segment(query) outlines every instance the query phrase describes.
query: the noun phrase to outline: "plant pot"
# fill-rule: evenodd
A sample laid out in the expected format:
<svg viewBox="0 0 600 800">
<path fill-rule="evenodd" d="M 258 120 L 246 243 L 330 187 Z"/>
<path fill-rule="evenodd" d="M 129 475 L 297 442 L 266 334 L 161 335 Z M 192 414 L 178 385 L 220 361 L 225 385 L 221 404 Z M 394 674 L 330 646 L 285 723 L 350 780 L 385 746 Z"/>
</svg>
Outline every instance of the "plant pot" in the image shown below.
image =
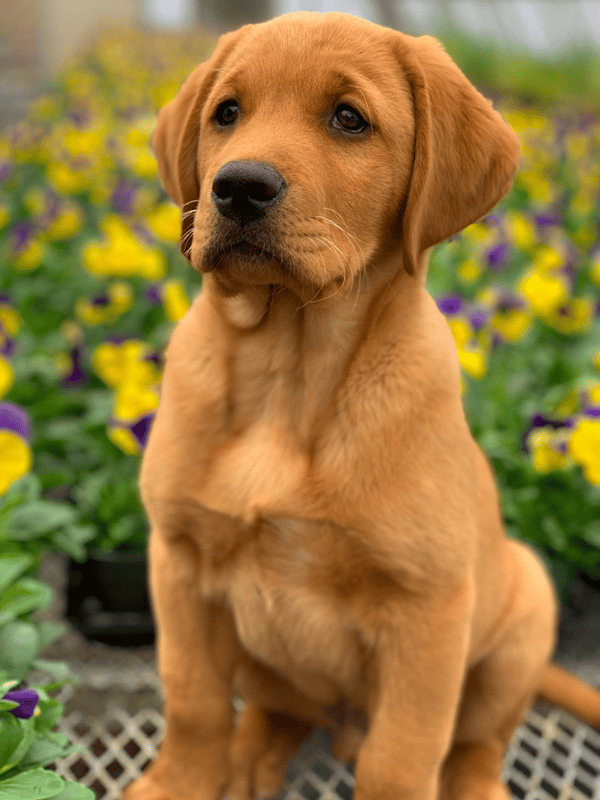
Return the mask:
<svg viewBox="0 0 600 800">
<path fill-rule="evenodd" d="M 116 550 L 112 551 L 91 551 L 85 563 L 79 563 L 71 559 L 68 568 L 67 597 L 67 618 L 86 638 L 117 646 L 137 646 L 151 644 L 154 640 L 154 627 L 148 591 L 146 553 Z"/>
</svg>

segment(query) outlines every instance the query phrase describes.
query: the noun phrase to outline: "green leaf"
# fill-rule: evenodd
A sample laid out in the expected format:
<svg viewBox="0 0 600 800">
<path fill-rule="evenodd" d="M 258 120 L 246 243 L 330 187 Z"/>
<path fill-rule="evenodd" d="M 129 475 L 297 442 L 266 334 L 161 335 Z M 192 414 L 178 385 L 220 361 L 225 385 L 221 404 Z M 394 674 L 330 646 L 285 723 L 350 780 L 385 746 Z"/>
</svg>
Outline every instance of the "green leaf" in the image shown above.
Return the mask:
<svg viewBox="0 0 600 800">
<path fill-rule="evenodd" d="M 62 636 L 67 630 L 67 625 L 62 623 L 56 623 L 44 620 L 37 622 L 39 639 L 40 643 L 38 649 L 42 650 L 49 644 Z"/>
<path fill-rule="evenodd" d="M 29 748 L 35 734 L 33 718 L 27 719 L 17 718 L 8 711 L 1 711 L 0 716 L 0 778 L 3 773 L 11 769 L 19 763 Z"/>
<path fill-rule="evenodd" d="M 53 800 L 95 800 L 95 793 L 90 788 L 86 787 L 81 784 L 77 784 L 73 782 L 67 781 L 63 790 L 59 794 L 55 795 Z"/>
<path fill-rule="evenodd" d="M 94 538 L 97 533 L 97 527 L 91 525 L 70 525 L 66 528 L 52 533 L 52 542 L 55 548 L 69 555 L 77 561 L 84 561 L 88 552 L 83 545 Z"/>
<path fill-rule="evenodd" d="M 19 703 L 12 701 L 8 700 L 0 699 L 0 711 L 7 710 L 18 707 Z"/>
<path fill-rule="evenodd" d="M 7 526 L 9 537 L 19 541 L 27 541 L 37 538 L 54 530 L 77 521 L 77 512 L 73 507 L 66 504 L 52 501 L 45 501 L 39 500 L 13 510 Z"/>
<path fill-rule="evenodd" d="M 65 734 L 49 732 L 42 736 L 38 735 L 32 742 L 29 748 L 20 763 L 18 768 L 30 768 L 40 766 L 46 766 L 54 761 L 58 758 L 62 758 L 74 751 L 75 747 L 69 742 L 68 738 Z"/>
<path fill-rule="evenodd" d="M 44 699 L 40 698 L 34 718 L 34 722 L 35 728 L 38 733 L 47 733 L 53 729 L 62 715 L 64 710 L 64 705 L 54 698 L 50 698 Z"/>
<path fill-rule="evenodd" d="M 51 588 L 42 582 L 34 578 L 23 578 L 0 594 L 0 625 L 4 624 L 15 617 L 32 611 L 46 608 L 52 602 L 53 592 Z"/>
<path fill-rule="evenodd" d="M 27 568 L 33 564 L 33 559 L 29 554 L 23 553 L 8 553 L 3 555 L 0 564 L 0 594 L 22 574 Z"/>
<path fill-rule="evenodd" d="M 36 768 L 16 775 L 4 780 L 0 779 L 0 800 L 44 800 L 57 795 L 65 787 L 65 781 L 53 772 L 40 768 Z"/>
<path fill-rule="evenodd" d="M 35 668 L 61 679 L 70 676 L 70 667 L 64 662 L 60 662 L 43 659 L 36 659 L 33 664 Z"/>
</svg>

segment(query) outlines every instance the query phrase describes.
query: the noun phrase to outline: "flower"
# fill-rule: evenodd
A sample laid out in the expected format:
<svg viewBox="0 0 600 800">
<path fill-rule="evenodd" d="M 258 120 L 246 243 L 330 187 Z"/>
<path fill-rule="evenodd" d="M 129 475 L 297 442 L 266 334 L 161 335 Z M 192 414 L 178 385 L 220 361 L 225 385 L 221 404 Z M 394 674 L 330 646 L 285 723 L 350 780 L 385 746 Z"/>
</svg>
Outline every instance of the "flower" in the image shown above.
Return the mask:
<svg viewBox="0 0 600 800">
<path fill-rule="evenodd" d="M 32 456 L 29 444 L 30 434 L 30 424 L 26 412 L 18 405 L 6 401 L 0 403 L 0 495 L 4 494 L 12 483 L 27 474 L 31 468 L 32 462 Z"/>
<path fill-rule="evenodd" d="M 592 484 L 600 485 L 600 418 L 595 416 L 591 417 L 584 416 L 579 419 L 569 442 L 569 452 L 574 461 L 582 466 L 585 478 Z"/>
<path fill-rule="evenodd" d="M 100 225 L 105 237 L 104 241 L 93 241 L 87 244 L 83 250 L 83 263 L 92 274 L 99 276 L 115 275 L 130 276 L 137 275 L 153 280 L 162 278 L 166 271 L 166 260 L 164 254 L 158 250 L 144 245 L 116 215 L 108 215 Z"/>
<path fill-rule="evenodd" d="M 159 395 L 156 389 L 141 386 L 133 382 L 129 382 L 119 386 L 116 395 L 113 417 L 108 427 L 108 437 L 125 452 L 131 455 L 140 453 L 145 445 L 153 417 L 159 401 Z"/>
<path fill-rule="evenodd" d="M 186 294 L 184 286 L 180 281 L 174 280 L 169 280 L 164 283 L 162 287 L 162 296 L 165 312 L 169 320 L 175 322 L 182 318 L 189 308 L 190 302 Z"/>
<path fill-rule="evenodd" d="M 181 228 L 180 217 L 180 211 L 178 207 L 172 203 L 162 202 L 151 213 L 146 216 L 146 221 L 156 237 L 174 245 L 179 241 Z"/>
<path fill-rule="evenodd" d="M 155 362 L 151 349 L 144 341 L 133 339 L 128 339 L 122 342 L 105 342 L 97 347 L 92 357 L 92 366 L 100 378 L 109 386 L 116 388 L 125 384 L 136 384 L 143 387 L 151 386 L 159 383 L 161 379 L 161 373 Z"/>
<path fill-rule="evenodd" d="M 18 706 L 9 710 L 14 716 L 23 719 L 28 719 L 32 717 L 36 711 L 37 704 L 39 700 L 39 695 L 37 691 L 29 688 L 23 688 L 10 691 L 3 695 L 1 699 L 17 702 Z"/>
<path fill-rule="evenodd" d="M 107 288 L 107 293 L 103 295 L 97 295 L 90 300 L 81 298 L 76 304 L 75 311 L 78 318 L 90 325 L 111 323 L 132 307 L 134 298 L 132 288 L 126 282 L 112 282 Z"/>
<path fill-rule="evenodd" d="M 545 474 L 551 471 L 566 468 L 571 463 L 568 447 L 568 429 L 558 429 L 548 425 L 543 427 L 534 427 L 526 438 L 526 445 L 532 456 L 534 469 L 539 473 Z"/>
</svg>

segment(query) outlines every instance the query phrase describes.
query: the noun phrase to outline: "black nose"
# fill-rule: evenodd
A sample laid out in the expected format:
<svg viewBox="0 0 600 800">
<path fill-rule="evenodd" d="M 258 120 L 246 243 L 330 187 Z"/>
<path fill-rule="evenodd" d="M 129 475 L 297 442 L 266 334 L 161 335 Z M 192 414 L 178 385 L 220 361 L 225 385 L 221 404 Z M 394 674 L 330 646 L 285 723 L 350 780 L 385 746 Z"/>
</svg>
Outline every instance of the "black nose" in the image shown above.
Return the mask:
<svg viewBox="0 0 600 800">
<path fill-rule="evenodd" d="M 213 201 L 221 214 L 241 224 L 255 219 L 261 216 L 281 197 L 286 185 L 284 180 L 278 171 L 269 164 L 257 161 L 230 161 L 219 169 L 213 181 L 212 192 Z"/>
</svg>

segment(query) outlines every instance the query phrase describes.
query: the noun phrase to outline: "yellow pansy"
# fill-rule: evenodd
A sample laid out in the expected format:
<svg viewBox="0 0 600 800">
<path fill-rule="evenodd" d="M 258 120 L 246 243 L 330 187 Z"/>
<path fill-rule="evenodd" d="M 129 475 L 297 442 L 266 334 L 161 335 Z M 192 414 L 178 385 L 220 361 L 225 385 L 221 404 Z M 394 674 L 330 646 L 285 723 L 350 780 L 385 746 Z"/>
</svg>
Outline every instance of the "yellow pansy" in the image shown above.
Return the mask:
<svg viewBox="0 0 600 800">
<path fill-rule="evenodd" d="M 458 353 L 459 361 L 461 366 L 468 374 L 477 379 L 482 379 L 485 375 L 487 370 L 487 366 L 485 354 L 483 348 L 477 345 L 470 347 L 458 347 Z"/>
<path fill-rule="evenodd" d="M 133 165 L 134 170 L 140 177 L 153 178 L 158 175 L 158 166 L 155 158 L 149 150 L 140 152 L 135 159 Z"/>
<path fill-rule="evenodd" d="M 563 469 L 569 466 L 570 460 L 566 443 L 568 435 L 563 429 L 556 430 L 550 427 L 537 427 L 530 432 L 527 438 L 527 444 L 531 452 L 534 469 L 539 473 L 544 474 L 554 470 Z"/>
<path fill-rule="evenodd" d="M 162 278 L 166 270 L 166 260 L 164 255 L 157 249 L 150 248 L 142 244 L 116 215 L 108 215 L 102 223 L 101 228 L 106 237 L 107 241 L 102 243 L 94 242 L 89 243 L 83 250 L 83 260 L 86 267 L 89 271 L 98 276 L 115 275 L 137 275 L 151 279 Z"/>
<path fill-rule="evenodd" d="M 516 211 L 510 210 L 505 213 L 505 219 L 508 226 L 509 234 L 510 239 L 521 249 L 530 251 L 537 239 L 535 225 L 524 215 Z"/>
<path fill-rule="evenodd" d="M 551 310 L 545 316 L 545 320 L 555 328 L 563 333 L 569 334 L 582 332 L 590 328 L 593 319 L 594 307 L 593 301 L 589 298 L 584 297 L 582 298 L 572 298 L 566 303 L 557 308 Z"/>
<path fill-rule="evenodd" d="M 136 382 L 128 382 L 118 386 L 116 393 L 114 409 L 114 417 L 121 421 L 128 422 L 136 420 L 145 414 L 155 410 L 158 407 L 159 397 L 158 391 L 147 386 L 143 386 Z"/>
<path fill-rule="evenodd" d="M 569 451 L 574 461 L 582 466 L 585 478 L 592 484 L 600 486 L 600 419 L 581 418 L 577 424 L 574 430 L 569 443 Z"/>
<path fill-rule="evenodd" d="M 57 240 L 64 240 L 69 238 L 76 234 L 81 228 L 83 223 L 83 215 L 79 208 L 75 206 L 69 206 L 64 208 L 61 212 L 52 222 L 46 232 L 50 239 Z"/>
<path fill-rule="evenodd" d="M 138 442 L 131 431 L 127 428 L 116 424 L 110 424 L 107 429 L 107 434 L 110 440 L 124 452 L 129 455 L 137 455 L 140 453 L 141 449 Z"/>
<path fill-rule="evenodd" d="M 48 164 L 47 171 L 47 176 L 50 182 L 60 193 L 69 194 L 74 194 L 89 188 L 92 177 L 87 171 L 73 169 L 66 165 L 57 161 Z"/>
<path fill-rule="evenodd" d="M 133 304 L 134 295 L 130 286 L 123 282 L 112 282 L 107 288 L 107 296 L 90 300 L 86 299 L 81 299 L 76 303 L 75 310 L 78 318 L 90 325 L 103 324 L 113 321 L 130 309 Z"/>
<path fill-rule="evenodd" d="M 555 269 L 563 265 L 566 257 L 559 246 L 542 245 L 536 249 L 532 266 L 532 268 L 540 272 L 544 272 Z"/>
<path fill-rule="evenodd" d="M 4 397 L 14 384 L 14 374 L 10 362 L 1 355 L 0 356 L 0 397 Z"/>
<path fill-rule="evenodd" d="M 516 341 L 522 337 L 530 328 L 532 321 L 531 313 L 523 309 L 511 309 L 507 311 L 499 311 L 492 315 L 490 322 L 492 327 L 506 339 L 509 341 Z"/>
<path fill-rule="evenodd" d="M 520 292 L 526 297 L 534 312 L 540 316 L 545 317 L 551 314 L 560 306 L 565 304 L 568 299 L 568 285 L 566 280 L 563 276 L 551 275 L 535 270 L 528 271 L 518 286 Z"/>
<path fill-rule="evenodd" d="M 21 437 L 9 430 L 0 430 L 0 495 L 4 494 L 13 482 L 21 478 L 30 471 L 32 464 L 32 457 L 31 450 L 27 441 Z"/>
<path fill-rule="evenodd" d="M 458 348 L 461 348 L 473 339 L 474 333 L 473 329 L 468 320 L 462 315 L 453 315 L 452 317 L 447 319 L 447 321 L 455 341 Z"/>
<path fill-rule="evenodd" d="M 176 280 L 169 280 L 163 285 L 162 292 L 163 303 L 166 315 L 169 320 L 175 322 L 182 318 L 189 308 L 190 303 L 182 283 Z"/>
<path fill-rule="evenodd" d="M 64 131 L 61 138 L 62 146 L 72 155 L 77 156 L 94 154 L 102 149 L 104 137 L 104 130 L 100 127 L 93 129 L 81 129 L 71 127 Z"/>
<path fill-rule="evenodd" d="M 590 269 L 590 276 L 593 282 L 600 286 L 600 250 L 595 255 L 592 261 Z"/>
<path fill-rule="evenodd" d="M 458 277 L 465 282 L 471 282 L 476 280 L 480 275 L 482 270 L 480 265 L 474 258 L 468 258 L 459 265 L 457 272 Z"/>
<path fill-rule="evenodd" d="M 17 333 L 21 326 L 22 322 L 22 318 L 16 309 L 6 303 L 0 302 L 0 331 L 3 327 L 9 336 L 13 336 Z"/>
<path fill-rule="evenodd" d="M 126 384 L 136 384 L 144 386 L 149 386 L 159 383 L 161 379 L 160 370 L 148 358 L 151 354 L 151 350 L 144 342 L 137 340 L 128 340 L 120 344 L 104 343 L 96 348 L 92 357 L 92 367 L 101 379 L 109 386 L 116 387 Z"/>
<path fill-rule="evenodd" d="M 146 220 L 153 233 L 159 238 L 167 242 L 174 244 L 179 241 L 181 229 L 180 214 L 179 208 L 174 203 L 162 202 L 154 210 L 147 215 Z"/>
<path fill-rule="evenodd" d="M 25 248 L 20 251 L 18 256 L 15 259 L 14 264 L 19 270 L 28 271 L 35 269 L 42 263 L 45 252 L 44 246 L 37 240 L 32 240 Z"/>
</svg>

